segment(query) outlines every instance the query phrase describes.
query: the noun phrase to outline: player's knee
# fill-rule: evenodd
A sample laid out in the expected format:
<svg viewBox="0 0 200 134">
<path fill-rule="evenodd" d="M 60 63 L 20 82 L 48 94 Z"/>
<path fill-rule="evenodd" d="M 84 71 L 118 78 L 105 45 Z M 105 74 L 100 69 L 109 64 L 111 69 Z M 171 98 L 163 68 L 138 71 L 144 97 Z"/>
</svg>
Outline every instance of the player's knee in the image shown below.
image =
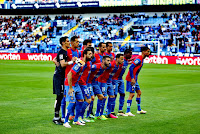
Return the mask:
<svg viewBox="0 0 200 134">
<path fill-rule="evenodd" d="M 91 96 L 91 101 L 94 101 L 95 97 L 93 96 Z"/>
<path fill-rule="evenodd" d="M 87 99 L 86 102 L 90 104 L 91 103 L 91 99 Z"/>
<path fill-rule="evenodd" d="M 80 99 L 82 100 L 76 100 L 79 102 L 84 102 L 84 99 Z"/>
<path fill-rule="evenodd" d="M 138 89 L 137 96 L 141 96 L 141 91 L 139 90 Z"/>
<path fill-rule="evenodd" d="M 120 93 L 120 96 L 125 97 L 125 93 Z"/>
<path fill-rule="evenodd" d="M 132 98 L 134 97 L 135 93 L 130 93 L 129 98 L 133 99 Z"/>
<path fill-rule="evenodd" d="M 57 95 L 56 101 L 57 99 L 58 103 L 59 101 L 60 103 L 63 98 L 63 95 L 61 94 L 62 95 Z"/>
<path fill-rule="evenodd" d="M 115 98 L 115 96 L 114 95 L 110 95 L 109 98 Z"/>
<path fill-rule="evenodd" d="M 105 99 L 104 98 L 104 96 L 102 95 L 98 95 L 98 99 L 101 100 Z"/>
</svg>

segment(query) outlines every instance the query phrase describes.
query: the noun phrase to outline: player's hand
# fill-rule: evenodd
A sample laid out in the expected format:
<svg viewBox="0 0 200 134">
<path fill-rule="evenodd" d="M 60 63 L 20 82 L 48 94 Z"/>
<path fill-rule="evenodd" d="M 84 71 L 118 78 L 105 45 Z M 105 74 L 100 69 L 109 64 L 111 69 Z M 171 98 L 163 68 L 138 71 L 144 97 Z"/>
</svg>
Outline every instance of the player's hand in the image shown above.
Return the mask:
<svg viewBox="0 0 200 134">
<path fill-rule="evenodd" d="M 72 60 L 74 63 L 76 61 L 77 57 L 73 57 Z"/>
<path fill-rule="evenodd" d="M 134 78 L 132 79 L 131 80 L 131 85 L 134 86 L 136 82 Z"/>
<path fill-rule="evenodd" d="M 73 93 L 74 91 L 71 87 L 68 92 L 68 95 L 73 96 Z"/>
</svg>

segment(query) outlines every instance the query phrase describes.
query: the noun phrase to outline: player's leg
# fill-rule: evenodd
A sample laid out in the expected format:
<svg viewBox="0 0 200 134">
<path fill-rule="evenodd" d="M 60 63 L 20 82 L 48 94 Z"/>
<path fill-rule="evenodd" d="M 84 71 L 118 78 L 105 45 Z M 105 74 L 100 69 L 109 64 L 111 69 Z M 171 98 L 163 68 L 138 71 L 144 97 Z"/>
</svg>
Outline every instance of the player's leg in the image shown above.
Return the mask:
<svg viewBox="0 0 200 134">
<path fill-rule="evenodd" d="M 114 100 L 113 109 L 112 107 L 111 113 L 115 115 L 114 111 L 116 102 L 116 100 L 118 92 L 118 88 L 119 84 L 118 85 L 118 80 L 112 80 L 113 87 L 115 99 Z"/>
<path fill-rule="evenodd" d="M 126 116 L 128 115 L 124 114 L 123 109 L 125 98 L 124 84 L 124 81 L 122 80 L 118 80 L 119 86 L 118 87 L 118 91 L 120 95 L 119 100 L 119 106 L 118 115 L 121 116 Z"/>
<path fill-rule="evenodd" d="M 61 101 L 63 97 L 63 91 L 62 91 L 63 89 L 61 85 L 62 85 L 61 81 L 60 80 L 57 76 L 54 75 L 53 80 L 53 94 L 56 94 L 57 95 L 56 98 L 54 106 L 55 114 L 53 120 L 54 123 L 58 125 L 62 125 L 63 121 L 62 123 L 60 116 L 59 115 L 61 105 Z"/>
<path fill-rule="evenodd" d="M 146 111 L 142 110 L 140 105 L 141 103 L 141 91 L 138 83 L 136 83 L 136 91 L 137 95 L 136 99 L 137 107 L 137 113 L 140 114 L 146 114 Z"/>
<path fill-rule="evenodd" d="M 74 92 L 72 97 L 72 95 L 68 95 L 69 87 L 70 86 L 65 86 L 65 92 L 66 98 L 65 96 L 66 101 L 70 102 L 69 103 L 66 109 L 65 121 L 63 125 L 64 126 L 68 128 L 72 128 L 71 127 L 68 122 L 69 121 L 69 117 L 73 110 L 73 107 L 75 107 L 75 96 Z"/>
<path fill-rule="evenodd" d="M 75 107 L 76 114 L 73 122 L 74 125 L 86 125 L 78 121 L 78 119 L 81 114 L 83 104 L 84 100 L 82 92 L 79 85 L 75 85 L 74 91 L 75 91 L 76 106 Z"/>
<path fill-rule="evenodd" d="M 115 97 L 112 83 L 107 83 L 108 86 L 107 91 L 108 97 L 109 95 L 108 102 L 108 108 L 107 117 L 110 118 L 116 118 L 118 117 L 112 114 L 111 113 L 112 109 L 113 111 L 115 101 Z"/>
<path fill-rule="evenodd" d="M 89 120 L 85 118 L 84 119 L 84 114 L 86 109 L 89 105 L 91 102 L 91 98 L 89 90 L 87 86 L 85 85 L 80 85 L 83 95 L 84 99 L 85 99 L 83 104 L 82 109 L 81 115 L 80 115 L 82 119 L 80 120 L 83 120 L 85 122 L 90 122 L 90 120 Z"/>
<path fill-rule="evenodd" d="M 90 115 L 92 111 L 93 107 L 93 103 L 95 98 L 92 85 L 89 83 L 88 82 L 87 86 L 89 90 L 91 97 L 91 103 L 89 105 L 87 109 L 87 113 L 86 117 L 88 118 L 91 117 L 92 118 L 93 117 L 94 118 L 93 114 L 92 116 Z"/>
<path fill-rule="evenodd" d="M 135 87 L 133 86 L 131 86 L 131 82 L 127 81 L 126 91 L 129 92 L 129 96 L 127 100 L 127 109 L 126 114 L 129 116 L 136 116 L 134 115 L 130 112 L 130 108 L 132 103 L 132 100 L 135 94 Z"/>
<path fill-rule="evenodd" d="M 106 116 L 102 116 L 104 111 L 105 104 L 107 97 L 107 87 L 108 87 L 106 83 L 103 83 L 99 82 L 99 86 L 102 93 L 104 97 L 101 105 L 100 106 L 100 117 L 101 115 L 104 119 L 105 117 Z"/>
<path fill-rule="evenodd" d="M 93 85 L 93 89 L 94 93 L 98 98 L 97 103 L 97 107 L 95 115 L 95 118 L 93 119 L 103 120 L 107 120 L 103 118 L 100 116 L 100 111 L 102 107 L 103 103 L 103 101 L 104 97 L 98 84 L 94 84 L 96 85 Z"/>
</svg>

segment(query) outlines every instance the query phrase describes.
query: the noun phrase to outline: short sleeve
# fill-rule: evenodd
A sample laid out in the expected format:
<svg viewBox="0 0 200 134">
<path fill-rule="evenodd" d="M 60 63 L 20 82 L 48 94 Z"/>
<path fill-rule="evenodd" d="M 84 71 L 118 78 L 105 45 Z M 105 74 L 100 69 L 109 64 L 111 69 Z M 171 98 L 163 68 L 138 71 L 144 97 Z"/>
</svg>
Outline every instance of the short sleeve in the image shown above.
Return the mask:
<svg viewBox="0 0 200 134">
<path fill-rule="evenodd" d="M 137 66 L 141 64 L 141 60 L 140 59 L 136 59 L 133 61 L 133 65 L 134 64 Z"/>
<path fill-rule="evenodd" d="M 81 68 L 82 67 L 77 64 L 76 64 L 72 67 L 71 71 L 74 75 L 75 74 L 79 72 Z"/>
<path fill-rule="evenodd" d="M 59 61 L 64 60 L 66 61 L 67 59 L 67 51 L 64 51 L 64 50 L 60 52 L 58 56 Z"/>
<path fill-rule="evenodd" d="M 95 71 L 97 67 L 95 66 L 97 65 L 92 65 L 91 70 L 91 71 Z"/>
</svg>

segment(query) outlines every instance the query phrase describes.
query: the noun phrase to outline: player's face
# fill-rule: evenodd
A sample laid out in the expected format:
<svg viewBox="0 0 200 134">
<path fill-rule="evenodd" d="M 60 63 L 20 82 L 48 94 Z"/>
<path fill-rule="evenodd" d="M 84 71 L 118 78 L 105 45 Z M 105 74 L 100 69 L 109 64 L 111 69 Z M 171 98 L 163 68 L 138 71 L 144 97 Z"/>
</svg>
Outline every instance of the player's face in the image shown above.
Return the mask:
<svg viewBox="0 0 200 134">
<path fill-rule="evenodd" d="M 104 61 L 104 65 L 107 67 L 109 67 L 110 63 L 111 63 L 111 59 L 110 58 L 106 58 Z"/>
<path fill-rule="evenodd" d="M 108 52 L 111 52 L 113 48 L 113 47 L 112 43 L 107 44 L 110 45 L 106 48 Z"/>
<path fill-rule="evenodd" d="M 124 61 L 124 56 L 120 56 L 117 60 L 118 60 L 118 64 L 122 64 Z"/>
<path fill-rule="evenodd" d="M 150 53 L 150 49 L 149 49 L 145 51 L 144 50 L 145 57 L 149 57 Z"/>
<path fill-rule="evenodd" d="M 79 46 L 79 41 L 77 37 L 75 40 L 75 41 L 72 42 L 72 45 L 76 48 L 80 47 Z"/>
<path fill-rule="evenodd" d="M 88 51 L 86 56 L 86 60 L 89 61 L 93 60 L 92 59 L 93 54 L 92 51 Z"/>
<path fill-rule="evenodd" d="M 132 57 L 132 53 L 128 53 L 124 55 L 126 56 L 125 57 L 126 59 L 130 59 Z"/>
<path fill-rule="evenodd" d="M 65 45 L 68 49 L 70 46 L 70 42 L 68 38 L 67 38 L 65 42 Z"/>
<path fill-rule="evenodd" d="M 101 47 L 100 46 L 100 50 L 103 54 L 106 50 L 106 44 L 103 43 Z"/>
</svg>

